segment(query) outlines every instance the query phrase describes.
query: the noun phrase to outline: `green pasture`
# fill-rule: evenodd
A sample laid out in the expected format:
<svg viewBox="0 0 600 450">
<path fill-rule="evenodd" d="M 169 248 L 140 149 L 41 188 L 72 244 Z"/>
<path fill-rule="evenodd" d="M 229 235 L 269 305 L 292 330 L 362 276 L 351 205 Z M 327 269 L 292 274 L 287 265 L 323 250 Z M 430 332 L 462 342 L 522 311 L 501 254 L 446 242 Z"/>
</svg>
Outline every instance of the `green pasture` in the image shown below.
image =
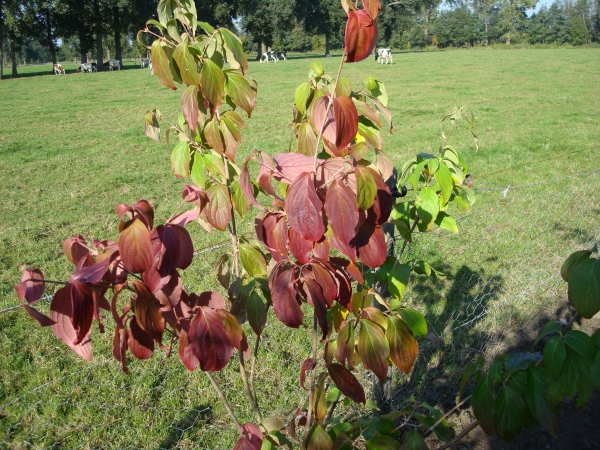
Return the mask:
<svg viewBox="0 0 600 450">
<path fill-rule="evenodd" d="M 600 52 L 596 49 L 410 52 L 394 54 L 394 65 L 377 65 L 373 58 L 345 66 L 343 73 L 357 90 L 366 76 L 373 74 L 388 90 L 395 132 L 385 135 L 385 150 L 398 166 L 417 152 L 435 152 L 443 142 L 438 122 L 456 106 L 464 106 L 477 117 L 478 151 L 464 126 L 450 140 L 462 153 L 474 177 L 477 199 L 471 214 L 459 215 L 460 235 L 437 232 L 421 237 L 410 247 L 409 256 L 425 258 L 450 275 L 447 280 L 418 279 L 407 299 L 424 312 L 440 339 L 437 343 L 424 343 L 413 377 L 394 376 L 398 396 L 414 391 L 445 408 L 455 395 L 459 371 L 473 354 L 491 352 L 505 341 L 516 345 L 538 325 L 531 320 L 555 317 L 563 290 L 555 275 L 567 254 L 600 240 Z M 167 122 L 176 122 L 180 94 L 163 87 L 153 75 L 131 64 L 121 72 L 53 76 L 50 65 L 20 67 L 21 79 L 0 81 L 0 311 L 19 304 L 12 286 L 19 282 L 21 267 L 41 268 L 47 279 L 65 280 L 73 268 L 62 255 L 62 240 L 79 233 L 89 238 L 114 239 L 117 235 L 116 205 L 146 199 L 154 206 L 157 221 L 168 218 L 178 203 L 185 180 L 176 179 L 170 172 L 170 156 L 165 143 L 154 142 L 144 135 L 143 115 L 157 107 Z M 189 373 L 176 359 L 157 352 L 150 361 L 130 361 L 131 375 L 124 375 L 111 355 L 112 328 L 103 336 L 94 330 L 94 360 L 91 364 L 76 357 L 47 329 L 42 329 L 21 310 L 0 313 L 0 448 L 231 448 L 237 435 L 203 373 Z M 240 164 L 254 147 L 275 154 L 289 150 L 294 88 L 307 79 L 309 64 L 317 58 L 298 57 L 275 64 L 250 63 L 249 73 L 258 83 L 258 104 L 244 131 L 237 158 Z M 256 378 L 260 401 L 269 415 L 287 420 L 302 403 L 304 392 L 297 386 L 300 363 L 310 354 L 310 338 L 307 330 L 289 330 L 272 320 L 266 331 Z M 184 281 L 189 292 L 218 288 L 211 270 L 222 248 L 200 254 Z M 238 362 L 234 361 L 217 378 L 244 422 L 253 418 L 235 373 Z M 198 251 L 226 240 L 226 234 L 189 227 Z M 341 57 L 317 59 L 334 77 Z M 240 226 L 242 231 L 254 230 L 249 219 Z M 64 65 L 67 72 L 76 70 L 76 65 Z"/>
</svg>

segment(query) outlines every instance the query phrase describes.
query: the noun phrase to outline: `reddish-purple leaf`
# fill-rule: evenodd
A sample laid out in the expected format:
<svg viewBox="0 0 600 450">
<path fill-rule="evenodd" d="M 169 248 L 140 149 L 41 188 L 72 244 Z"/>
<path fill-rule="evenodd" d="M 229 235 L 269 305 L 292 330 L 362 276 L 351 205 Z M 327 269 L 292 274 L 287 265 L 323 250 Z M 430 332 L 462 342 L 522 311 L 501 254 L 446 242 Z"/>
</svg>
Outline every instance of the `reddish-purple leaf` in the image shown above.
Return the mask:
<svg viewBox="0 0 600 450">
<path fill-rule="evenodd" d="M 303 363 L 301 368 L 300 375 L 300 382 L 301 386 L 303 389 L 308 391 L 310 389 L 305 387 L 306 372 L 315 368 L 316 364 L 316 360 L 312 358 L 307 358 Z"/>
<path fill-rule="evenodd" d="M 291 183 L 300 175 L 305 172 L 311 172 L 314 168 L 314 158 L 295 153 L 281 153 L 273 157 L 275 167 L 282 175 L 275 173 L 274 176 L 278 181 L 282 181 L 286 183 Z"/>
<path fill-rule="evenodd" d="M 269 278 L 269 286 L 271 293 L 271 297 L 275 314 L 287 327 L 298 328 L 302 323 L 304 315 L 296 298 L 296 289 L 293 269 L 288 269 L 279 274 L 274 270 Z"/>
<path fill-rule="evenodd" d="M 152 206 L 145 200 L 139 200 L 133 207 L 139 218 L 141 218 L 150 230 L 153 226 L 154 216 L 154 212 Z"/>
<path fill-rule="evenodd" d="M 387 221 L 391 213 L 393 205 L 393 198 L 389 188 L 378 174 L 371 169 L 367 169 L 372 173 L 377 189 L 377 193 L 372 206 L 368 211 L 368 216 L 369 220 L 373 221 L 379 225 L 381 225 Z"/>
<path fill-rule="evenodd" d="M 155 297 L 160 303 L 162 308 L 170 309 L 178 305 L 180 302 L 183 291 L 182 288 L 182 281 L 176 269 L 170 276 L 168 283 L 160 289 L 153 293 Z"/>
<path fill-rule="evenodd" d="M 181 100 L 181 108 L 185 119 L 191 130 L 194 131 L 197 129 L 198 125 L 199 110 L 198 109 L 198 88 L 194 85 L 189 85 L 185 90 L 182 95 Z"/>
<path fill-rule="evenodd" d="M 139 326 L 159 344 L 162 340 L 162 335 L 165 329 L 165 321 L 160 311 L 158 302 L 147 287 L 142 282 L 134 281 L 132 283 L 137 296 L 133 302 L 133 311 L 136 317 Z"/>
<path fill-rule="evenodd" d="M 128 340 L 127 338 L 128 334 L 127 330 L 123 328 L 115 327 L 115 331 L 113 337 L 113 355 L 115 359 L 121 362 L 122 369 L 124 373 L 129 374 L 127 367 L 126 362 L 126 356 Z"/>
<path fill-rule="evenodd" d="M 390 346 L 390 358 L 394 364 L 405 374 L 410 374 L 419 351 L 417 342 L 414 338 L 412 332 L 406 323 L 402 320 L 396 317 L 390 316 L 388 319 L 388 327 L 386 331 L 386 337 Z"/>
<path fill-rule="evenodd" d="M 312 172 L 304 172 L 295 179 L 290 186 L 288 190 L 285 202 L 285 208 L 287 212 L 290 226 L 304 238 L 315 242 L 320 240 L 325 230 L 322 214 L 323 205 L 316 192 Z"/>
<path fill-rule="evenodd" d="M 94 313 L 94 302 L 91 290 L 88 285 L 80 282 L 76 282 L 69 285 L 71 288 L 71 293 L 72 309 L 73 313 L 71 319 L 77 337 L 73 343 L 77 345 L 82 342 L 85 337 L 89 335 L 89 333 L 93 319 Z"/>
<path fill-rule="evenodd" d="M 375 20 L 374 22 L 365 10 L 348 11 L 348 19 L 345 31 L 345 45 L 347 56 L 346 62 L 358 62 L 363 60 L 371 55 L 378 41 L 378 30 Z"/>
<path fill-rule="evenodd" d="M 209 198 L 209 206 L 204 210 L 206 215 L 207 221 L 214 227 L 219 230 L 224 231 L 231 220 L 232 206 L 228 192 L 227 187 L 220 183 L 213 184 L 208 190 L 207 194 Z"/>
<path fill-rule="evenodd" d="M 172 54 L 173 50 L 163 43 L 160 39 L 156 39 L 151 46 L 151 54 L 153 73 L 157 75 L 161 83 L 173 90 L 177 90 L 173 83 L 173 75 L 170 66 L 170 55 Z"/>
<path fill-rule="evenodd" d="M 203 132 L 207 142 L 211 148 L 221 155 L 225 153 L 225 144 L 216 117 L 211 120 L 207 122 L 204 128 Z"/>
<path fill-rule="evenodd" d="M 382 383 L 386 382 L 387 376 L 388 364 L 387 360 L 389 356 L 390 352 L 389 344 L 381 327 L 373 322 L 366 319 L 361 319 L 358 340 L 358 352 L 364 366 L 375 374 Z"/>
<path fill-rule="evenodd" d="M 31 270 L 25 269 L 23 272 L 21 282 L 14 287 L 20 302 L 24 304 L 24 299 L 30 304 L 36 303 L 41 299 L 45 289 L 45 284 L 43 274 L 39 269 Z"/>
<path fill-rule="evenodd" d="M 281 213 L 260 213 L 255 220 L 255 230 L 258 239 L 267 249 L 277 262 L 283 259 L 287 259 L 288 229 L 285 218 Z"/>
<path fill-rule="evenodd" d="M 356 249 L 354 245 L 354 241 L 347 242 L 343 239 L 339 238 L 335 232 L 329 226 L 326 235 L 326 239 L 330 246 L 352 259 L 352 261 L 356 261 Z"/>
<path fill-rule="evenodd" d="M 79 260 L 87 256 L 90 252 L 90 250 L 87 246 L 86 240 L 80 235 L 79 236 L 66 239 L 63 243 L 63 251 L 68 260 L 77 265 Z"/>
<path fill-rule="evenodd" d="M 86 360 L 91 361 L 92 357 L 92 350 L 89 329 L 87 333 L 79 343 L 75 344 L 77 340 L 77 332 L 72 323 L 73 313 L 73 295 L 79 295 L 75 286 L 71 285 L 67 285 L 57 291 L 50 306 L 50 318 L 56 323 L 52 325 L 54 333 L 58 337 L 74 351 Z"/>
<path fill-rule="evenodd" d="M 183 270 L 190 266 L 193 260 L 193 254 L 194 250 L 192 241 L 188 231 L 184 228 L 177 225 L 174 224 L 166 226 L 173 228 L 177 235 L 177 242 L 176 267 Z"/>
<path fill-rule="evenodd" d="M 322 137 L 331 143 L 335 145 L 337 136 L 336 129 L 336 123 L 334 117 L 334 105 L 330 106 L 328 111 L 328 106 L 331 100 L 329 96 L 323 96 L 318 98 L 314 101 L 310 110 L 309 119 L 317 134 L 317 137 L 322 130 Z"/>
<path fill-rule="evenodd" d="M 309 265 L 314 279 L 321 289 L 328 308 L 332 306 L 337 294 L 338 289 L 336 281 L 332 272 L 331 273 L 332 268 L 326 263 L 322 261 L 315 260 Z"/>
<path fill-rule="evenodd" d="M 195 305 L 203 307 L 208 307 L 212 309 L 226 309 L 226 303 L 224 298 L 219 293 L 210 291 L 206 291 L 201 294 L 196 298 Z M 191 299 L 194 294 L 190 295 L 190 300 Z"/>
<path fill-rule="evenodd" d="M 335 124 L 336 139 L 334 142 L 339 152 L 351 143 L 356 135 L 358 128 L 358 114 L 355 106 L 352 100 L 348 97 L 336 97 L 333 101 L 334 118 Z M 347 152 L 342 153 L 336 156 L 344 156 Z"/>
<path fill-rule="evenodd" d="M 315 243 L 312 241 L 305 239 L 296 232 L 295 232 L 293 228 L 289 228 L 289 249 L 294 257 L 295 257 L 300 264 L 307 264 L 309 261 L 311 252 Z"/>
<path fill-rule="evenodd" d="M 348 274 L 343 269 L 336 268 L 335 275 L 337 282 L 338 289 L 337 298 L 338 303 L 339 303 L 347 309 L 351 311 L 352 293 L 352 287 L 350 278 Z"/>
<path fill-rule="evenodd" d="M 276 198 L 279 198 L 273 187 L 271 183 L 271 178 L 274 173 L 272 169 L 274 167 L 274 163 L 270 156 L 265 152 L 260 152 L 261 162 L 260 170 L 257 179 L 258 184 L 267 194 L 272 196 Z"/>
<path fill-rule="evenodd" d="M 354 363 L 355 343 L 353 322 L 342 327 L 338 334 L 337 340 L 336 353 L 335 355 L 338 361 L 342 364 L 347 364 L 351 368 Z"/>
<path fill-rule="evenodd" d="M 364 280 L 361 272 L 359 268 L 352 262 L 342 258 L 331 258 L 329 262 L 336 268 L 342 269 L 351 277 L 360 284 L 364 284 Z"/>
<path fill-rule="evenodd" d="M 314 244 L 313 253 L 314 257 L 325 261 L 329 259 L 330 253 L 330 249 L 331 251 L 330 245 L 327 240 L 324 238 L 318 242 Z"/>
<path fill-rule="evenodd" d="M 244 163 L 242 167 L 241 172 L 239 178 L 239 182 L 241 190 L 245 197 L 251 204 L 259 209 L 263 210 L 265 208 L 259 204 L 254 196 L 254 190 L 251 182 L 249 173 L 248 164 L 250 157 L 248 157 Z"/>
<path fill-rule="evenodd" d="M 195 186 L 191 185 L 186 185 L 182 191 L 182 198 L 185 202 L 194 204 L 198 206 L 201 211 L 208 202 L 208 198 L 205 192 L 201 189 Z"/>
<path fill-rule="evenodd" d="M 262 433 L 260 429 L 256 424 L 247 422 L 242 425 L 242 436 L 235 445 L 234 450 L 261 450 L 262 443 L 263 439 Z"/>
<path fill-rule="evenodd" d="M 150 268 L 153 262 L 153 255 L 151 238 L 148 229 L 140 219 L 135 219 L 119 234 L 118 245 L 121 259 L 127 270 L 133 273 L 140 273 Z"/>
<path fill-rule="evenodd" d="M 336 179 L 327 189 L 327 192 L 324 207 L 327 216 L 327 220 L 336 237 L 343 245 L 336 241 L 337 246 L 331 241 L 332 246 L 354 260 L 355 255 L 354 252 L 350 251 L 350 242 L 356 234 L 356 227 L 359 215 L 356 201 L 356 197 L 346 185 Z"/>
<path fill-rule="evenodd" d="M 105 275 L 108 270 L 110 265 L 113 261 L 113 258 L 104 258 L 104 259 L 90 266 L 80 268 L 73 273 L 70 278 L 70 281 L 73 282 L 79 281 L 85 283 L 95 283 L 101 280 Z M 113 254 L 116 258 L 117 255 L 115 254 L 117 249 L 114 249 Z"/>
<path fill-rule="evenodd" d="M 241 352 L 243 352 L 246 350 L 247 342 L 245 335 L 237 319 L 234 315 L 224 309 L 220 309 L 216 311 L 221 318 L 226 331 L 227 336 L 231 345 L 235 348 Z"/>
<path fill-rule="evenodd" d="M 356 236 L 350 244 L 356 247 L 358 256 L 364 264 L 371 268 L 376 268 L 380 266 L 384 263 L 387 256 L 387 248 L 385 240 L 385 236 L 380 226 L 376 225 L 372 222 L 366 220 L 360 227 Z"/>
<path fill-rule="evenodd" d="M 34 308 L 25 304 L 22 304 L 29 316 L 37 321 L 42 327 L 51 326 L 55 324 L 56 322 Z"/>
<path fill-rule="evenodd" d="M 129 349 L 135 358 L 140 359 L 148 359 L 151 357 L 154 350 L 154 341 L 137 323 L 135 316 L 130 323 L 130 328 L 128 331 L 128 340 L 127 344 Z"/>
<path fill-rule="evenodd" d="M 202 210 L 198 208 L 194 208 L 194 209 L 186 211 L 176 216 L 168 222 L 171 224 L 177 225 L 179 226 L 184 227 L 189 223 L 194 221 L 198 219 Z"/>
<path fill-rule="evenodd" d="M 178 352 L 180 360 L 189 371 L 193 371 L 199 364 L 199 360 L 195 355 L 189 340 L 188 332 L 185 330 L 190 327 L 188 322 L 188 326 L 184 327 L 180 330 L 179 339 L 179 347 Z"/>
<path fill-rule="evenodd" d="M 340 364 L 335 363 L 327 364 L 328 372 L 336 386 L 344 395 L 357 402 L 365 404 L 366 400 L 364 390 L 356 378 L 347 368 Z"/>
<path fill-rule="evenodd" d="M 365 10 L 371 19 L 372 20 L 374 21 L 379 13 L 380 9 L 381 11 L 382 6 L 379 0 L 362 0 L 363 5 Z"/>
<path fill-rule="evenodd" d="M 306 295 L 307 302 L 313 306 L 315 315 L 320 328 L 321 328 L 322 336 L 321 341 L 325 340 L 325 339 L 329 333 L 329 326 L 327 318 L 327 303 L 322 290 L 321 286 L 318 285 L 317 282 L 310 278 L 305 278 L 303 287 Z"/>
<path fill-rule="evenodd" d="M 220 371 L 227 365 L 233 353 L 234 348 L 231 344 L 222 320 L 217 312 L 207 307 L 198 308 L 194 317 L 190 324 L 189 335 L 189 340 L 194 354 L 198 359 L 202 371 Z"/>
<path fill-rule="evenodd" d="M 384 182 L 387 181 L 390 176 L 392 176 L 394 167 L 393 162 L 389 155 L 384 152 L 380 150 L 375 150 L 376 154 L 376 164 L 377 168 L 381 174 Z"/>
</svg>

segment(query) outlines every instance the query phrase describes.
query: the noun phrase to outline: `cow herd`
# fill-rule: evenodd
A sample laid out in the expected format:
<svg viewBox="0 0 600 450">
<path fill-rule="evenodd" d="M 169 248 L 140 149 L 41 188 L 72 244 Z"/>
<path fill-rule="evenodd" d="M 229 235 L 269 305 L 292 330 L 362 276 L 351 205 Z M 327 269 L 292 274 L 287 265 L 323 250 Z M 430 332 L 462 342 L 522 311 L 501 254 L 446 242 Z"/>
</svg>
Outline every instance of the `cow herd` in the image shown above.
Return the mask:
<svg viewBox="0 0 600 450">
<path fill-rule="evenodd" d="M 392 53 L 390 48 L 381 48 L 374 51 L 375 60 L 381 64 L 393 64 Z M 286 52 L 284 51 L 278 52 L 269 50 L 262 55 L 260 59 L 260 63 L 268 63 L 270 60 L 276 63 L 280 60 L 287 60 Z M 81 63 L 77 70 L 77 73 L 92 73 L 97 72 L 97 67 L 96 63 Z M 111 59 L 103 63 L 104 69 L 110 71 L 117 70 L 121 70 L 121 61 Z M 152 74 L 154 73 L 152 69 L 152 61 L 148 58 L 141 58 L 141 68 L 149 68 Z M 66 73 L 61 64 L 54 64 L 54 75 L 63 75 Z"/>
</svg>

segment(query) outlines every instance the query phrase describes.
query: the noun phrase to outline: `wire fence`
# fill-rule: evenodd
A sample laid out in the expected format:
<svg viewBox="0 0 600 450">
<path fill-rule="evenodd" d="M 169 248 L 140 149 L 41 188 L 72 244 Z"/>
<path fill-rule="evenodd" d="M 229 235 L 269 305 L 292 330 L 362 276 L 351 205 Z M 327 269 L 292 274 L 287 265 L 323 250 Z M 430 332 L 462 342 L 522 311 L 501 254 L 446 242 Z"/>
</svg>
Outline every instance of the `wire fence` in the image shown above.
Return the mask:
<svg viewBox="0 0 600 450">
<path fill-rule="evenodd" d="M 528 349 L 540 326 L 548 320 L 560 320 L 570 314 L 566 301 L 566 288 L 559 275 L 561 263 L 573 251 L 591 247 L 600 241 L 600 172 L 593 171 L 514 186 L 476 186 L 477 201 L 470 213 L 458 217 L 460 233 L 455 235 L 442 230 L 416 236 L 405 254 L 406 259 L 423 259 L 449 276 L 445 279 L 417 276 L 406 293 L 407 302 L 425 313 L 428 322 L 439 339 L 435 342 L 423 342 L 414 370 L 409 377 L 394 371 L 392 407 L 397 407 L 410 395 L 446 410 L 453 406 L 463 368 L 479 353 L 490 359 L 500 352 Z M 156 354 L 148 361 L 132 361 L 128 377 L 120 372 L 118 363 L 112 360 L 110 338 L 95 343 L 94 363 L 85 363 L 67 349 L 46 329 L 41 329 L 33 321 L 22 331 L 23 341 L 6 343 L 1 350 L 14 352 L 14 362 L 2 369 L 0 377 L 0 448 L 23 448 L 204 448 L 218 442 L 221 448 L 232 448 L 235 435 L 215 396 L 199 374 L 187 372 L 175 357 L 168 359 Z M 297 355 L 310 353 L 310 343 L 301 330 L 297 333 L 266 333 L 263 345 L 264 368 L 257 379 L 274 378 L 271 395 L 273 399 L 272 414 L 285 419 L 301 404 L 302 396 L 298 396 L 297 379 L 287 380 L 280 376 L 283 367 L 299 367 L 301 360 Z M 219 378 L 227 387 L 231 402 L 241 409 L 241 417 L 251 418 L 233 369 L 227 369 Z M 207 249 L 194 263 L 199 282 L 213 271 L 220 243 Z M 11 320 L 24 312 L 2 304 L 1 317 Z M 43 382 L 35 375 L 36 371 L 46 374 Z M 48 349 L 43 356 L 36 352 L 37 347 Z M 23 373 L 23 367 L 31 367 L 31 373 Z M 30 364 L 24 365 L 22 359 L 30 359 Z"/>
</svg>

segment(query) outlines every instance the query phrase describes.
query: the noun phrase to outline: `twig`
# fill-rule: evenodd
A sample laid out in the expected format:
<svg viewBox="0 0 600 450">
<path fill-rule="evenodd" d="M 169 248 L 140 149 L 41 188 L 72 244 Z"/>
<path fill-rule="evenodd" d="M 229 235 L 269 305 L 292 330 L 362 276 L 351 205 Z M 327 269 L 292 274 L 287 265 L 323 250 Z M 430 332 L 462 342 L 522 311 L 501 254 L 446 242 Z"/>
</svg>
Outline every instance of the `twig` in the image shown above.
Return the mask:
<svg viewBox="0 0 600 450">
<path fill-rule="evenodd" d="M 222 403 L 240 432 L 242 431 L 242 427 L 238 420 L 229 403 L 223 392 L 218 385 L 216 381 L 210 372 L 204 372 L 210 381 L 217 394 L 221 400 Z"/>
<path fill-rule="evenodd" d="M 464 399 L 449 411 L 443 416 L 435 423 L 424 433 L 424 437 L 426 437 L 433 432 L 434 429 L 455 411 L 471 399 L 471 395 L 470 395 Z"/>
<path fill-rule="evenodd" d="M 474 421 L 453 440 L 452 441 L 437 448 L 436 450 L 444 450 L 456 444 L 470 432 L 475 428 L 477 427 L 478 423 L 478 421 Z"/>
<path fill-rule="evenodd" d="M 316 382 L 316 367 L 313 371 L 311 381 L 311 389 L 309 393 L 309 403 L 307 417 L 307 423 L 305 429 L 306 430 L 301 449 L 307 449 L 309 432 L 312 425 L 313 413 L 313 407 L 314 393 Z M 313 315 L 313 331 L 312 329 L 313 339 L 312 357 L 316 362 L 317 354 L 317 321 L 316 312 Z"/>
</svg>

